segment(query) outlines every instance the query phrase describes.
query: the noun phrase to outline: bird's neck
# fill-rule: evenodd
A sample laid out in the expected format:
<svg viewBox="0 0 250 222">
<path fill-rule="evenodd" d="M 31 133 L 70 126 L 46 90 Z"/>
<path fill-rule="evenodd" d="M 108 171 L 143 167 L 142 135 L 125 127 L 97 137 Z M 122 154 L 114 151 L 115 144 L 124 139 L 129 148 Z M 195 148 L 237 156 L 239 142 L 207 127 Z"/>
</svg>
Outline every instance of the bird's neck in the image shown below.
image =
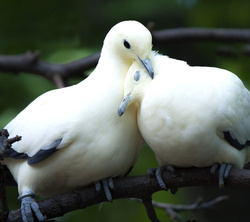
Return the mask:
<svg viewBox="0 0 250 222">
<path fill-rule="evenodd" d="M 120 56 L 111 53 L 106 51 L 102 51 L 101 56 L 95 70 L 93 74 L 98 75 L 97 78 L 101 80 L 101 79 L 105 79 L 111 81 L 111 82 L 115 81 L 117 85 L 120 82 L 122 85 L 129 68 L 132 63 L 132 59 L 124 59 Z"/>
</svg>

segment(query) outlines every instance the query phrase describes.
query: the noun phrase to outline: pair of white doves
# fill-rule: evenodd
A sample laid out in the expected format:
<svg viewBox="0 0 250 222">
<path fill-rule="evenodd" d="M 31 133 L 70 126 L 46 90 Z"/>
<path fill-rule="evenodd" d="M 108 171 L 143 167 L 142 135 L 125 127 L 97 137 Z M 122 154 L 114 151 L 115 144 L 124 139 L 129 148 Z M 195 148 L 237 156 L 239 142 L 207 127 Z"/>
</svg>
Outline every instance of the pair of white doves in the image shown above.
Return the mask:
<svg viewBox="0 0 250 222">
<path fill-rule="evenodd" d="M 109 188 L 114 186 L 110 178 L 126 175 L 134 165 L 141 151 L 143 144 L 142 136 L 153 150 L 160 165 L 155 172 L 160 185 L 165 189 L 166 185 L 161 178 L 161 173 L 165 167 L 199 167 L 213 166 L 212 171 L 220 168 L 219 184 L 223 186 L 223 179 L 227 177 L 231 167 L 243 168 L 244 164 L 249 161 L 248 149 L 244 149 L 250 144 L 250 94 L 239 78 L 232 73 L 222 69 L 206 67 L 192 67 L 181 61 L 157 54 L 152 51 L 152 38 L 150 32 L 141 23 L 134 21 L 124 21 L 114 26 L 108 33 L 105 39 L 98 64 L 93 72 L 84 80 L 76 85 L 47 92 L 36 99 L 12 120 L 6 127 L 11 137 L 18 135 L 22 137 L 21 141 L 14 143 L 11 148 L 6 150 L 6 154 L 3 163 L 7 165 L 18 184 L 23 222 L 33 222 L 32 210 L 39 221 L 44 221 L 47 217 L 42 215 L 35 200 L 35 195 L 50 196 L 94 183 L 99 191 L 103 185 L 108 200 L 112 199 Z"/>
</svg>

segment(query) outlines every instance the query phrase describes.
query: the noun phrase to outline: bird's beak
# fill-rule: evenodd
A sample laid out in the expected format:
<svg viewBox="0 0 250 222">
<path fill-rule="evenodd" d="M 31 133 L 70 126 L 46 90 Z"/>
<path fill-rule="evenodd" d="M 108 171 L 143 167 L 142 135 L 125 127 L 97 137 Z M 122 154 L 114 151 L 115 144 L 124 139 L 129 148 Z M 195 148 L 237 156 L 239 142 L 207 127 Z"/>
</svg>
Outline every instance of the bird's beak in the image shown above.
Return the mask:
<svg viewBox="0 0 250 222">
<path fill-rule="evenodd" d="M 121 103 L 120 104 L 119 108 L 118 109 L 118 115 L 121 116 L 123 115 L 126 109 L 128 104 L 131 99 L 130 94 L 129 94 L 125 96 L 124 97 Z"/>
<path fill-rule="evenodd" d="M 139 60 L 142 65 L 146 70 L 151 78 L 153 79 L 154 77 L 154 72 L 152 64 L 150 59 L 148 58 L 147 58 L 143 60 L 139 57 L 138 58 Z"/>
</svg>

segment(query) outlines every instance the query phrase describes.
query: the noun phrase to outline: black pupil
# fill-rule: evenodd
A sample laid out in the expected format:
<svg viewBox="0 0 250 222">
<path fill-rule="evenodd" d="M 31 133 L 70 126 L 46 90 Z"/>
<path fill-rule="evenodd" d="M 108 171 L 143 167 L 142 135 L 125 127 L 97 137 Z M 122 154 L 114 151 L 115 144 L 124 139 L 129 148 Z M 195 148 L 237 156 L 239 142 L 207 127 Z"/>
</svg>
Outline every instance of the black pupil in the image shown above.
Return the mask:
<svg viewBox="0 0 250 222">
<path fill-rule="evenodd" d="M 131 49 L 129 48 L 131 47 L 128 41 L 124 40 L 124 45 L 127 49 Z"/>
</svg>

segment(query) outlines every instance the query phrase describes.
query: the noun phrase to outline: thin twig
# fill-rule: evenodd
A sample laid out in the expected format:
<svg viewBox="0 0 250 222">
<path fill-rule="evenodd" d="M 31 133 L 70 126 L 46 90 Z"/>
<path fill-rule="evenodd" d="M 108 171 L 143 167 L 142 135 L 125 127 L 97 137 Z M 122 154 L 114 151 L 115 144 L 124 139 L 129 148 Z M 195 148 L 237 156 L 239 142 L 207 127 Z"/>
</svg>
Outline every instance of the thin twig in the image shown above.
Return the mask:
<svg viewBox="0 0 250 222">
<path fill-rule="evenodd" d="M 230 198 L 227 196 L 219 196 L 212 200 L 205 202 L 202 201 L 202 198 L 198 198 L 193 204 L 187 205 L 179 205 L 164 203 L 160 202 L 152 201 L 153 206 L 157 208 L 165 210 L 168 215 L 169 215 L 171 219 L 174 219 L 178 221 L 183 221 L 183 218 L 177 213 L 184 211 L 195 211 L 209 208 L 222 201 L 227 200 Z"/>
<path fill-rule="evenodd" d="M 212 200 L 205 202 L 202 201 L 202 198 L 198 198 L 193 204 L 187 205 L 181 205 L 169 204 L 160 202 L 152 201 L 154 207 L 161 208 L 159 209 L 164 209 L 164 210 L 169 208 L 173 209 L 173 210 L 178 212 L 185 211 L 194 211 L 203 209 L 208 208 L 222 201 L 227 200 L 230 198 L 227 196 L 219 196 Z"/>
<path fill-rule="evenodd" d="M 227 196 L 219 196 L 212 200 L 206 202 L 202 201 L 202 198 L 198 198 L 193 204 L 187 205 L 182 205 L 172 204 L 154 201 L 151 202 L 152 207 L 158 208 L 163 210 L 169 215 L 172 220 L 176 220 L 181 222 L 185 221 L 183 219 L 178 213 L 184 211 L 196 211 L 213 207 L 216 204 L 222 201 L 227 200 L 230 198 Z M 139 199 L 135 199 L 131 198 L 131 200 L 135 200 L 141 202 L 145 205 L 143 201 Z M 150 212 L 152 211 L 150 208 Z"/>
</svg>

